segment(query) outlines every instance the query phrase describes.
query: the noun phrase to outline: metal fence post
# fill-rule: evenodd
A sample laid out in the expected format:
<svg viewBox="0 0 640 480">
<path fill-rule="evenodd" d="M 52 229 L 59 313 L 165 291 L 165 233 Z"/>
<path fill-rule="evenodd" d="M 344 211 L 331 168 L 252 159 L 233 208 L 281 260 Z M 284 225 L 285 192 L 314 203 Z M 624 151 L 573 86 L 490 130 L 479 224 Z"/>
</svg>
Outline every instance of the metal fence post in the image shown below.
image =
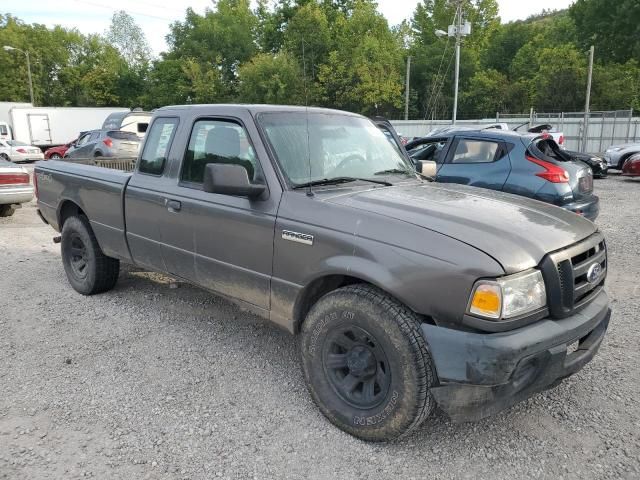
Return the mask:
<svg viewBox="0 0 640 480">
<path fill-rule="evenodd" d="M 631 123 L 633 115 L 633 110 L 632 108 L 629 112 L 627 126 L 626 137 L 625 142 L 628 143 L 629 141 L 630 131 Z"/>
<path fill-rule="evenodd" d="M 600 136 L 598 152 L 602 152 L 602 145 L 604 133 L 604 112 L 602 112 L 601 115 L 601 123 Z"/>
</svg>

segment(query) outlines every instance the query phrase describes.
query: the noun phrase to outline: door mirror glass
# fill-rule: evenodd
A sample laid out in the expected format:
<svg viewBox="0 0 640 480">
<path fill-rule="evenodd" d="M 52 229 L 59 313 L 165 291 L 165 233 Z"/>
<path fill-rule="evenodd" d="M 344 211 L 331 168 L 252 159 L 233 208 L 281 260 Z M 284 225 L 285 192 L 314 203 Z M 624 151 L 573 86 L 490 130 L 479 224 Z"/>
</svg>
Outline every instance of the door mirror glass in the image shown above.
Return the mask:
<svg viewBox="0 0 640 480">
<path fill-rule="evenodd" d="M 425 176 L 431 177 L 435 177 L 437 174 L 437 165 L 435 161 L 423 160 L 424 161 L 419 161 L 417 166 L 419 173 Z"/>
<path fill-rule="evenodd" d="M 264 185 L 255 184 L 251 184 L 249 180 L 246 168 L 240 165 L 232 164 L 220 164 L 210 163 L 206 165 L 204 173 L 203 190 L 207 192 L 227 195 L 242 196 L 250 198 L 259 198 L 266 190 Z"/>
</svg>

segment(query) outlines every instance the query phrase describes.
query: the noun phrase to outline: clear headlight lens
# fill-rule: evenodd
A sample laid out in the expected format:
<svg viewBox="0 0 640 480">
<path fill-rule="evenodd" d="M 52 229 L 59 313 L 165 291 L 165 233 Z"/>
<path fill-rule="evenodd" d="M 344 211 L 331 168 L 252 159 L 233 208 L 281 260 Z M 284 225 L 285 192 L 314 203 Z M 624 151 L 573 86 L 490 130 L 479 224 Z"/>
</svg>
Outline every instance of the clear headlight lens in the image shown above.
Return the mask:
<svg viewBox="0 0 640 480">
<path fill-rule="evenodd" d="M 508 319 L 538 310 L 546 305 L 546 291 L 541 272 L 537 268 L 525 272 L 493 280 L 481 280 L 476 283 L 472 292 L 468 310 L 470 314 L 491 319 Z"/>
</svg>

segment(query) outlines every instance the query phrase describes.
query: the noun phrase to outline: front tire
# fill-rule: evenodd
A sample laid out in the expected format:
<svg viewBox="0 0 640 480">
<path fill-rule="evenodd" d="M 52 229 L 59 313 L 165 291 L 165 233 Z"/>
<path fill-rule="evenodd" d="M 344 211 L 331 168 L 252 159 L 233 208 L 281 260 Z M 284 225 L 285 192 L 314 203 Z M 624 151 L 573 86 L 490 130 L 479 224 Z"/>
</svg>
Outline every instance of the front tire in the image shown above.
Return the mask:
<svg viewBox="0 0 640 480">
<path fill-rule="evenodd" d="M 324 415 L 340 429 L 363 440 L 374 441 L 389 441 L 404 435 L 419 426 L 431 413 L 435 404 L 429 390 L 437 381 L 432 362 L 420 330 L 420 321 L 417 315 L 399 302 L 373 286 L 361 284 L 344 287 L 325 295 L 313 306 L 304 323 L 301 334 L 301 351 L 303 370 L 310 394 Z"/>
<path fill-rule="evenodd" d="M 69 282 L 76 291 L 85 295 L 90 295 L 104 292 L 113 288 L 117 281 L 119 273 L 119 260 L 104 255 L 98 244 L 87 218 L 83 216 L 72 216 L 65 221 L 62 231 L 61 251 L 64 268 Z"/>
<path fill-rule="evenodd" d="M 60 154 L 54 153 L 50 156 L 50 159 L 54 160 L 58 160 L 62 158 L 62 156 Z"/>
</svg>

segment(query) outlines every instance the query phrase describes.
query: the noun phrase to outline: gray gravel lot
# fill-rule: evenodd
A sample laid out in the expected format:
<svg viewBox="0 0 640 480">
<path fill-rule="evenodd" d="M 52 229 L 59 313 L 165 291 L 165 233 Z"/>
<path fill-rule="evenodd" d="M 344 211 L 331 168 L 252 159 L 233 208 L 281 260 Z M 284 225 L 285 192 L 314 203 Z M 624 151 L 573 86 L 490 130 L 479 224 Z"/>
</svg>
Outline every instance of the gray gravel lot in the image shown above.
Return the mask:
<svg viewBox="0 0 640 480">
<path fill-rule="evenodd" d="M 595 182 L 603 210 L 598 223 L 607 236 L 610 258 L 608 288 L 615 311 L 607 338 L 594 362 L 559 386 L 480 423 L 454 425 L 441 413 L 430 419 L 414 435 L 392 444 L 366 444 L 332 427 L 314 406 L 306 390 L 297 359 L 296 339 L 227 302 L 203 291 L 156 274 L 124 268 L 115 291 L 88 298 L 75 293 L 66 282 L 58 246 L 51 242 L 54 232 L 36 217 L 34 203 L 18 211 L 14 217 L 0 220 L 0 479 L 72 478 L 127 479 L 292 478 L 422 478 L 640 478 L 640 286 L 640 180 L 613 177 Z"/>
</svg>

